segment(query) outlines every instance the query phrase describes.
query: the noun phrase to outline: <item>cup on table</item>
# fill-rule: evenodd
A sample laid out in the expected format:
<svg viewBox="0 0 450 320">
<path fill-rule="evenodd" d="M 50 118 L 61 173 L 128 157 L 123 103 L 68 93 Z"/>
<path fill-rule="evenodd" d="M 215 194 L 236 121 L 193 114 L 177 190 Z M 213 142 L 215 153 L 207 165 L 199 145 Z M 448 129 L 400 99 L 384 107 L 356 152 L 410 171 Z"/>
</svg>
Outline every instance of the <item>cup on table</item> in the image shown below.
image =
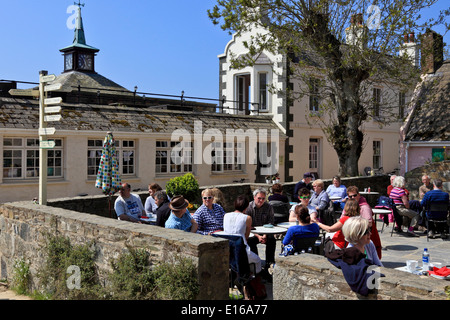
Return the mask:
<svg viewBox="0 0 450 320">
<path fill-rule="evenodd" d="M 408 271 L 412 272 L 416 270 L 418 263 L 418 261 L 416 260 L 407 260 L 406 263 Z"/>
</svg>

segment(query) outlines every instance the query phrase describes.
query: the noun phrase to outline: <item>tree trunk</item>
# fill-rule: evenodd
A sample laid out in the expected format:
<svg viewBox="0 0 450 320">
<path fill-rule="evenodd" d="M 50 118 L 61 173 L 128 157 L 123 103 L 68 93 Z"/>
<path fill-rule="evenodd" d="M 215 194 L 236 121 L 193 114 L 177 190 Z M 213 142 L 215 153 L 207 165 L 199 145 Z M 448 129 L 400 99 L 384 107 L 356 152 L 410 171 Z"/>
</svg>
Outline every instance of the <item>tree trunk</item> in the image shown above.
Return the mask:
<svg viewBox="0 0 450 320">
<path fill-rule="evenodd" d="M 340 108 L 336 109 L 338 122 L 330 132 L 333 136 L 330 140 L 338 156 L 339 162 L 339 174 L 342 176 L 357 176 L 359 173 L 358 164 L 362 150 L 363 140 L 364 135 L 360 128 L 363 120 L 367 118 L 367 114 L 363 107 L 359 104 L 359 81 L 354 78 L 352 81 L 342 82 L 342 89 L 340 97 Z"/>
</svg>

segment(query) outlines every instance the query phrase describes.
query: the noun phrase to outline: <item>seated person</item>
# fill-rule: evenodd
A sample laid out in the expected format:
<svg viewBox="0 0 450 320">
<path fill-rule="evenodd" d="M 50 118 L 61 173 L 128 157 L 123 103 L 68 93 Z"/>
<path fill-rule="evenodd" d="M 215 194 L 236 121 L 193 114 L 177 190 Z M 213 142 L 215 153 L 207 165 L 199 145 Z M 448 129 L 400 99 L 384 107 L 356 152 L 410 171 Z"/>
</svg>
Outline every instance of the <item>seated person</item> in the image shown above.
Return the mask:
<svg viewBox="0 0 450 320">
<path fill-rule="evenodd" d="M 273 194 L 269 196 L 268 200 L 271 201 L 279 201 L 289 203 L 289 200 L 287 196 L 283 194 L 283 187 L 281 184 L 277 183 L 274 183 L 272 187 L 272 192 Z"/>
<path fill-rule="evenodd" d="M 312 186 L 311 183 L 313 176 L 310 172 L 308 172 L 303 175 L 303 179 L 296 184 L 294 188 L 293 198 L 292 201 L 295 202 L 300 202 L 300 199 L 297 197 L 298 195 L 299 190 L 303 188 L 307 188 L 308 190 L 312 190 Z"/>
<path fill-rule="evenodd" d="M 296 207 L 301 205 L 307 208 L 310 215 L 314 213 L 318 214 L 317 213 L 316 209 L 311 205 L 310 205 L 309 201 L 311 197 L 310 192 L 307 188 L 303 188 L 299 190 L 299 194 L 298 196 L 300 200 L 300 202 L 301 203 L 292 205 L 292 206 L 289 211 L 290 213 L 289 218 L 289 222 L 295 222 L 297 221 L 297 217 L 295 213 L 295 209 Z"/>
<path fill-rule="evenodd" d="M 120 220 L 134 222 L 141 222 L 140 219 L 141 216 L 146 216 L 145 210 L 140 197 L 135 194 L 131 194 L 131 186 L 127 183 L 123 183 L 119 191 L 119 196 L 116 200 L 114 206 L 115 211 L 117 216 Z"/>
<path fill-rule="evenodd" d="M 210 234 L 216 231 L 223 230 L 223 219 L 225 212 L 223 208 L 218 204 L 214 203 L 214 198 L 213 193 L 211 189 L 204 189 L 202 192 L 202 199 L 203 203 L 196 211 L 193 216 L 198 225 L 197 233 L 201 234 L 206 235 Z"/>
<path fill-rule="evenodd" d="M 422 200 L 424 196 L 427 192 L 432 190 L 434 189 L 434 185 L 431 182 L 431 180 L 429 176 L 428 175 L 424 175 L 422 176 L 422 180 L 423 186 L 422 184 L 419 188 L 419 198 Z"/>
<path fill-rule="evenodd" d="M 234 203 L 235 212 L 226 213 L 224 217 L 224 232 L 229 235 L 237 235 L 242 236 L 245 244 L 249 263 L 255 263 L 255 270 L 256 274 L 260 273 L 262 268 L 261 265 L 261 259 L 256 253 L 252 252 L 247 242 L 247 240 L 249 237 L 252 226 L 252 218 L 248 215 L 244 213 L 249 205 L 249 201 L 245 195 L 239 195 Z"/>
<path fill-rule="evenodd" d="M 213 203 L 215 203 L 219 205 L 223 208 L 225 207 L 225 199 L 221 190 L 217 188 L 212 188 L 211 190 L 214 200 L 213 198 Z"/>
<path fill-rule="evenodd" d="M 172 229 L 177 229 L 182 230 L 188 232 L 196 233 L 198 226 L 196 222 L 187 211 L 186 209 L 189 204 L 188 200 L 185 200 L 183 196 L 174 196 L 172 200 L 169 205 L 170 209 L 172 210 L 170 215 L 165 224 L 165 228 Z"/>
<path fill-rule="evenodd" d="M 311 196 L 310 203 L 316 210 L 316 213 L 311 214 L 311 219 L 313 222 L 317 222 L 318 214 L 319 210 L 325 210 L 328 206 L 330 202 L 328 195 L 325 191 L 324 188 L 324 184 L 322 180 L 318 179 L 313 182 L 313 189 L 314 191 Z"/>
<path fill-rule="evenodd" d="M 245 213 L 251 216 L 252 220 L 252 227 L 261 226 L 268 224 L 274 224 L 274 214 L 273 207 L 266 201 L 267 191 L 263 188 L 254 190 L 253 195 L 253 201 L 251 201 Z M 266 260 L 265 258 L 266 266 L 265 264 L 266 269 L 269 268 L 271 264 L 275 262 L 276 238 L 271 234 L 255 234 L 254 237 L 248 238 L 248 243 L 252 252 L 258 254 L 258 244 L 263 244 L 266 246 L 265 250 Z"/>
<path fill-rule="evenodd" d="M 144 206 L 147 216 L 151 217 L 150 216 L 155 213 L 157 207 L 156 205 L 153 197 L 156 192 L 162 189 L 160 185 L 155 183 L 153 183 L 148 185 L 148 189 L 149 195 L 146 200 Z"/>
<path fill-rule="evenodd" d="M 345 186 L 341 184 L 341 180 L 339 176 L 335 176 L 334 175 L 331 186 L 330 184 L 326 190 L 326 191 L 329 197 L 339 197 L 342 199 L 338 200 L 332 200 L 335 205 L 335 210 L 341 209 L 342 210 L 344 209 L 345 203 L 343 200 L 345 199 L 347 195 L 347 191 L 346 186 Z"/>
<path fill-rule="evenodd" d="M 389 196 L 393 201 L 400 215 L 406 217 L 411 221 L 409 225 L 407 234 L 411 236 L 419 236 L 414 233 L 414 228 L 418 223 L 419 217 L 418 213 L 410 209 L 408 197 L 405 191 L 405 179 L 401 176 L 397 176 L 393 182 L 393 187 L 391 191 Z M 397 227 L 401 229 L 401 226 L 397 226 Z"/>
<path fill-rule="evenodd" d="M 328 226 L 318 222 L 319 227 L 329 233 L 334 233 L 332 240 L 334 244 L 336 249 L 343 249 L 347 247 L 347 243 L 344 236 L 342 232 L 342 228 L 346 222 L 350 217 L 359 216 L 360 212 L 360 207 L 358 202 L 354 199 L 348 199 L 346 202 L 343 213 L 341 217 L 338 222 L 331 226 Z"/>
<path fill-rule="evenodd" d="M 445 220 L 448 218 L 449 198 L 449 194 L 443 191 L 442 190 L 442 180 L 438 179 L 433 179 L 433 190 L 426 192 L 423 199 L 422 198 L 421 204 L 423 208 L 428 209 L 428 206 L 432 203 L 441 203 L 445 205 L 447 203 L 446 210 L 439 212 L 431 212 L 427 209 L 426 215 L 427 219 Z M 434 228 L 429 228 L 432 230 L 427 230 L 428 236 L 432 238 L 435 236 L 435 232 Z M 445 231 L 441 235 L 442 238 L 446 238 Z"/>
<path fill-rule="evenodd" d="M 361 253 L 365 254 L 367 259 L 371 260 L 373 264 L 379 266 L 383 266 L 378 256 L 377 251 L 374 244 L 370 239 L 370 235 L 372 227 L 370 224 L 369 220 L 363 218 L 359 216 L 353 216 L 346 221 L 342 228 L 342 232 L 345 239 L 348 243 L 348 247 L 354 247 L 359 249 Z"/>
<path fill-rule="evenodd" d="M 320 229 L 316 223 L 311 223 L 311 219 L 307 208 L 301 205 L 295 207 L 295 214 L 297 218 L 299 225 L 293 226 L 289 228 L 285 236 L 282 241 L 283 245 L 287 245 L 291 243 L 294 237 L 305 238 L 318 237 Z M 296 243 L 293 243 L 295 248 Z"/>
<path fill-rule="evenodd" d="M 170 203 L 166 194 L 163 190 L 159 190 L 154 193 L 153 197 L 157 208 L 154 212 L 155 215 L 156 213 L 156 225 L 162 227 L 164 227 L 166 222 L 170 215 L 170 210 L 171 210 L 169 205 Z"/>
</svg>

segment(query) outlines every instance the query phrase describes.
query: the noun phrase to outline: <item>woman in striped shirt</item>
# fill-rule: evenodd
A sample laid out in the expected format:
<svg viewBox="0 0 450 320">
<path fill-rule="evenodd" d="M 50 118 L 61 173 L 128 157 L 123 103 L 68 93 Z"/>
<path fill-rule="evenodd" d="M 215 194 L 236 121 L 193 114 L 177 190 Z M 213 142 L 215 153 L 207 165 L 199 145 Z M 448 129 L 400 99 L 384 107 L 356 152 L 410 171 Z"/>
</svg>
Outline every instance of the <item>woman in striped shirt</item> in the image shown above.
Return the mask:
<svg viewBox="0 0 450 320">
<path fill-rule="evenodd" d="M 405 185 L 405 179 L 401 176 L 397 176 L 394 180 L 392 184 L 393 188 L 389 196 L 393 201 L 400 215 L 406 217 L 411 220 L 408 230 L 408 234 L 412 236 L 419 236 L 414 233 L 414 227 L 418 224 L 419 214 L 411 209 L 410 210 L 408 197 L 404 189 Z M 398 226 L 400 230 L 401 230 L 401 226 Z"/>
</svg>

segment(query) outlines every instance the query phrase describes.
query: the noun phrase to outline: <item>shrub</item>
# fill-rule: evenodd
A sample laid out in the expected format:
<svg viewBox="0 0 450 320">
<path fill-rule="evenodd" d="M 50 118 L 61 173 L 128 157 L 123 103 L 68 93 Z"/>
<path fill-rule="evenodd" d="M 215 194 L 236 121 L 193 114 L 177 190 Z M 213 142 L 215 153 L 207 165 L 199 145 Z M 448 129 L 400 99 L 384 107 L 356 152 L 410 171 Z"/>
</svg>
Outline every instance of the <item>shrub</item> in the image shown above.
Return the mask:
<svg viewBox="0 0 450 320">
<path fill-rule="evenodd" d="M 150 266 L 149 254 L 143 249 L 136 249 L 128 248 L 129 252 L 122 254 L 117 260 L 112 262 L 111 264 L 113 271 L 110 275 L 109 278 L 111 285 L 110 291 L 113 299 L 127 300 L 132 299 L 152 299 L 153 297 L 154 281 Z"/>
<path fill-rule="evenodd" d="M 182 195 L 190 202 L 194 202 L 198 200 L 200 195 L 200 191 L 198 182 L 192 173 L 188 173 L 182 176 L 170 179 L 166 185 L 166 191 L 169 196 L 172 197 L 176 195 Z"/>
<path fill-rule="evenodd" d="M 44 292 L 44 296 L 48 296 L 52 299 L 98 299 L 102 297 L 102 292 L 95 262 L 95 251 L 90 248 L 92 243 L 72 246 L 68 238 L 48 235 L 46 246 L 43 248 L 46 254 L 46 260 L 44 266 L 38 273 Z M 68 280 L 72 275 L 69 271 L 71 266 L 75 266 L 79 268 L 80 281 L 80 288 L 74 289 L 69 287 Z"/>
</svg>

